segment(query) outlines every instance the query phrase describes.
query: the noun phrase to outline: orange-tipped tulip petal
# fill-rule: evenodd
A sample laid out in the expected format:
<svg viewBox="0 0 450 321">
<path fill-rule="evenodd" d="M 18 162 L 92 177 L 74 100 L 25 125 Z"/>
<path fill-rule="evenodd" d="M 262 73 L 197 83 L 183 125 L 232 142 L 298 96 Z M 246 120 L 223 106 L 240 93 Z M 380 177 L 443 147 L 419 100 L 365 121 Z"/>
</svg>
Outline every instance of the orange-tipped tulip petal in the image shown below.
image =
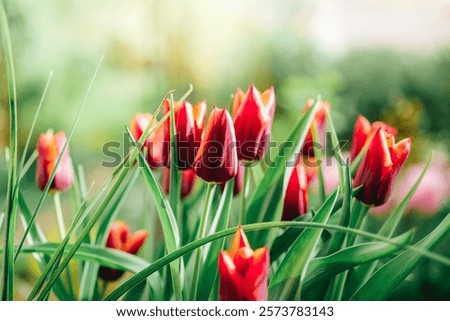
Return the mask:
<svg viewBox="0 0 450 321">
<path fill-rule="evenodd" d="M 201 140 L 204 120 L 206 112 L 206 103 L 203 101 L 197 104 L 194 107 L 188 102 L 184 100 L 178 102 L 174 102 L 175 130 L 175 137 L 177 149 L 177 165 L 179 169 L 184 170 L 192 168 Z M 169 143 L 165 145 L 169 149 L 170 147 L 170 116 L 164 124 L 165 130 L 165 141 Z M 170 112 L 170 101 L 166 98 L 164 112 L 166 113 Z M 169 150 L 165 151 L 169 155 Z"/>
<path fill-rule="evenodd" d="M 122 251 L 131 254 L 136 254 L 141 247 L 144 243 L 148 235 L 147 231 L 137 231 L 131 234 L 129 232 L 129 226 L 124 222 L 120 221 L 116 221 L 111 226 L 107 241 L 106 243 L 106 247 Z M 103 280 L 108 281 L 113 281 L 119 278 L 123 273 L 123 271 L 118 270 L 101 266 L 99 270 L 99 275 Z"/>
<path fill-rule="evenodd" d="M 262 94 L 258 91 L 254 85 L 251 85 L 244 97 L 240 89 L 236 92 L 233 104 L 233 119 L 236 132 L 236 137 L 238 145 L 238 158 L 245 161 L 252 161 L 257 160 L 263 157 L 270 142 L 270 137 L 276 102 L 275 99 L 274 87 L 268 89 Z"/>
<path fill-rule="evenodd" d="M 56 165 L 58 159 L 67 140 L 65 135 L 62 131 L 55 134 L 51 131 L 49 131 L 40 135 L 38 141 L 37 150 L 38 154 L 37 159 L 37 164 L 36 179 L 39 189 L 43 190 L 45 187 Z M 67 147 L 60 162 L 53 180 L 50 187 L 50 191 L 57 191 L 61 192 L 69 189 L 72 185 L 73 174 L 72 167 L 72 163 L 68 147 Z"/>
<path fill-rule="evenodd" d="M 400 169 L 404 163 L 410 151 L 411 145 L 411 139 L 409 138 L 402 140 L 396 144 L 391 134 L 385 132 L 382 128 L 378 128 L 371 139 L 368 146 L 366 154 L 360 164 L 353 183 L 353 187 L 363 186 L 362 191 L 359 192 L 356 197 L 365 204 L 378 206 L 386 203 L 390 197 Z"/>
<path fill-rule="evenodd" d="M 326 122 L 326 111 L 331 109 L 331 104 L 325 101 L 320 103 L 319 109 L 317 111 L 314 117 L 314 121 L 318 130 L 319 142 L 323 146 L 316 146 L 319 148 L 325 148 Z M 310 128 L 307 133 L 304 143 L 301 150 L 301 155 L 307 156 L 314 157 L 314 152 L 313 135 L 312 128 Z M 303 114 L 314 105 L 314 99 L 308 99 L 305 104 L 303 110 Z"/>
<path fill-rule="evenodd" d="M 377 129 L 381 129 L 387 134 L 391 135 L 394 140 L 397 135 L 397 131 L 394 127 L 390 126 L 383 122 L 379 121 L 375 122 L 372 125 L 363 115 L 359 115 L 356 120 L 353 132 L 351 151 L 350 156 L 350 160 L 353 161 L 364 147 L 365 145 L 369 143 L 372 136 Z"/>
<path fill-rule="evenodd" d="M 168 145 L 169 143 L 164 140 L 165 135 L 164 130 L 165 132 L 164 126 L 159 126 L 152 132 L 144 143 L 143 149 L 146 154 L 147 162 L 151 168 L 156 168 L 161 167 L 168 166 L 169 162 Z M 141 114 L 143 113 L 136 113 L 132 119 L 130 129 L 134 139 L 137 141 L 139 140 L 152 119 L 152 115 L 149 113 Z M 151 126 L 156 126 L 157 122 L 156 119 L 153 119 Z"/>
<path fill-rule="evenodd" d="M 204 180 L 210 183 L 223 183 L 236 176 L 238 169 L 238 161 L 236 147 L 236 141 L 234 129 L 231 117 L 226 109 L 219 109 L 215 107 L 211 113 L 202 139 L 201 144 L 194 163 L 194 170 L 196 174 Z"/>
<path fill-rule="evenodd" d="M 230 251 L 225 250 L 220 252 L 218 265 L 219 265 L 220 282 L 219 291 L 220 300 L 229 301 L 254 301 L 267 300 L 268 296 L 268 278 L 270 263 L 269 253 L 267 247 L 260 248 L 253 251 L 250 246 L 241 226 L 239 226 L 235 234 Z"/>
</svg>

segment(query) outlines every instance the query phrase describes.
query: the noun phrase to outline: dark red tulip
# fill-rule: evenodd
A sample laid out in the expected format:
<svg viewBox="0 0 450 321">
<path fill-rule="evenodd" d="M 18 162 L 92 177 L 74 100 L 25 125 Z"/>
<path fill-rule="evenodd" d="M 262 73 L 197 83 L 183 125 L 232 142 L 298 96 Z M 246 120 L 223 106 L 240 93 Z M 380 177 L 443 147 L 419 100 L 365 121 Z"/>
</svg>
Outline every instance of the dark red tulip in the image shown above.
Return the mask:
<svg viewBox="0 0 450 321">
<path fill-rule="evenodd" d="M 252 161 L 257 160 L 263 157 L 269 144 L 273 118 L 275 110 L 276 102 L 274 88 L 271 87 L 261 94 L 252 83 L 245 96 L 239 88 L 236 93 L 233 104 L 233 118 L 238 146 L 238 158 L 245 161 Z"/>
<path fill-rule="evenodd" d="M 136 254 L 142 246 L 146 239 L 149 234 L 145 231 L 141 230 L 130 234 L 129 227 L 125 222 L 117 221 L 112 224 L 107 240 L 106 247 L 122 251 L 131 254 Z M 99 275 L 103 280 L 108 281 L 113 281 L 118 279 L 123 273 L 123 271 L 118 270 L 101 266 L 99 270 Z"/>
<path fill-rule="evenodd" d="M 219 295 L 221 301 L 256 301 L 267 300 L 268 296 L 268 279 L 270 264 L 269 253 L 267 247 L 259 248 L 253 251 L 241 226 L 239 226 L 236 232 L 229 251 L 221 251 L 219 255 L 219 272 L 220 276 Z"/>
<path fill-rule="evenodd" d="M 292 220 L 298 217 L 303 215 L 307 212 L 308 202 L 308 186 L 307 173 L 303 164 L 300 161 L 294 168 L 289 179 L 284 200 L 283 212 L 282 216 L 282 220 Z"/>
<path fill-rule="evenodd" d="M 188 102 L 184 100 L 178 102 L 174 102 L 174 108 L 177 155 L 178 153 L 177 165 L 179 169 L 184 170 L 192 168 L 193 163 L 201 141 L 204 120 L 206 112 L 206 103 L 203 101 L 197 104 L 194 107 Z M 165 141 L 170 142 L 170 116 L 165 123 Z M 170 112 L 170 101 L 166 98 L 164 110 L 166 113 Z M 167 148 L 170 148 L 170 144 L 166 144 Z"/>
<path fill-rule="evenodd" d="M 234 177 L 238 171 L 238 161 L 236 147 L 236 141 L 234 129 L 231 117 L 226 109 L 219 109 L 214 107 L 209 117 L 204 133 L 199 150 L 194 161 L 194 170 L 196 174 L 204 180 L 210 183 L 223 183 Z"/>
<path fill-rule="evenodd" d="M 320 102 L 320 105 L 314 117 L 314 121 L 316 125 L 318 132 L 318 136 L 319 142 L 323 148 L 325 143 L 326 127 L 326 111 L 331 109 L 331 106 L 329 102 L 323 101 L 325 102 Z M 314 157 L 313 138 L 313 133 L 311 127 L 308 132 L 301 150 L 301 154 L 307 156 Z M 314 99 L 308 99 L 304 107 L 303 112 L 304 113 L 314 105 Z"/>
<path fill-rule="evenodd" d="M 164 126 L 160 125 L 152 132 L 144 143 L 143 148 L 146 154 L 147 162 L 151 168 L 155 168 L 167 166 L 169 165 L 169 160 L 168 147 L 169 143 L 164 141 L 165 134 L 164 131 L 165 131 Z M 137 141 L 140 139 L 145 130 L 152 119 L 152 115 L 149 113 L 138 113 L 134 115 L 131 121 L 130 128 L 133 138 Z M 152 123 L 152 127 L 157 125 L 157 120 L 153 119 Z"/>
<path fill-rule="evenodd" d="M 39 136 L 37 147 L 38 156 L 37 157 L 37 164 L 36 179 L 39 189 L 43 190 L 47 184 L 50 177 L 56 165 L 58 159 L 67 140 L 65 135 L 62 131 L 55 134 L 50 130 Z M 53 180 L 50 186 L 50 191 L 57 191 L 61 192 L 71 188 L 73 176 L 72 165 L 72 161 L 69 152 L 69 148 L 67 147 L 60 162 Z"/>
<path fill-rule="evenodd" d="M 371 139 L 368 146 L 367 151 L 362 160 L 353 182 L 353 187 L 363 186 L 362 190 L 355 197 L 365 204 L 378 206 L 387 202 L 391 195 L 399 171 L 409 154 L 411 146 L 411 139 L 409 138 L 402 140 L 396 144 L 394 136 L 388 133 L 380 127 L 376 130 Z"/>
<path fill-rule="evenodd" d="M 368 144 L 372 135 L 380 128 L 387 134 L 391 135 L 396 139 L 397 132 L 396 128 L 392 127 L 381 121 L 377 121 L 372 124 L 363 116 L 359 115 L 355 123 L 353 133 L 352 143 L 350 156 L 350 160 L 353 161 L 357 156 L 366 144 Z"/>
<path fill-rule="evenodd" d="M 189 170 L 182 171 L 181 174 L 181 189 L 180 194 L 182 198 L 183 198 L 189 195 L 194 187 L 196 175 L 193 169 L 187 169 Z M 166 194 L 169 194 L 170 190 L 170 168 L 164 168 L 162 172 L 162 185 L 163 189 Z"/>
</svg>

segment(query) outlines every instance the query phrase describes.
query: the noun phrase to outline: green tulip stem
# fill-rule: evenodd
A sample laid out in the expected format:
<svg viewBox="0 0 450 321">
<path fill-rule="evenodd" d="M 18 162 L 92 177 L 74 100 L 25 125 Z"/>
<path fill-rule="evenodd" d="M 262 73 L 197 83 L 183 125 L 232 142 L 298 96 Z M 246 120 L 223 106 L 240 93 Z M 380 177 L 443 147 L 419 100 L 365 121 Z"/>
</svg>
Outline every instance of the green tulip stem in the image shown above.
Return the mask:
<svg viewBox="0 0 450 321">
<path fill-rule="evenodd" d="M 53 196 L 53 198 L 56 214 L 58 229 L 60 236 L 61 240 L 63 240 L 66 236 L 66 231 L 63 213 L 62 210 L 61 202 L 60 197 L 60 192 L 55 192 Z M 69 291 L 71 295 L 71 297 L 75 297 L 71 275 L 71 272 L 69 266 L 68 266 L 66 270 L 67 284 L 68 282 Z"/>
<path fill-rule="evenodd" d="M 250 167 L 246 165 L 245 161 L 244 164 L 244 176 L 242 189 L 241 194 L 241 205 L 239 218 L 238 225 L 242 225 L 246 223 L 246 198 L 249 192 L 249 182 L 250 174 L 249 176 L 250 168 Z"/>
<path fill-rule="evenodd" d="M 62 240 L 66 236 L 66 232 L 64 220 L 64 215 L 63 217 L 61 202 L 60 198 L 60 194 L 61 193 L 58 192 L 54 193 L 53 198 L 56 214 L 58 229 L 61 238 Z"/>
<path fill-rule="evenodd" d="M 198 232 L 197 239 L 201 239 L 205 237 L 206 231 L 206 227 L 208 220 L 210 211 L 212 206 L 214 193 L 217 184 L 208 184 L 207 190 L 205 198 L 203 211 L 200 219 L 200 223 Z M 195 253 L 195 257 L 193 273 L 190 299 L 191 301 L 196 300 L 197 296 L 198 281 L 199 277 L 201 263 L 202 253 L 202 249 L 200 246 Z"/>
</svg>

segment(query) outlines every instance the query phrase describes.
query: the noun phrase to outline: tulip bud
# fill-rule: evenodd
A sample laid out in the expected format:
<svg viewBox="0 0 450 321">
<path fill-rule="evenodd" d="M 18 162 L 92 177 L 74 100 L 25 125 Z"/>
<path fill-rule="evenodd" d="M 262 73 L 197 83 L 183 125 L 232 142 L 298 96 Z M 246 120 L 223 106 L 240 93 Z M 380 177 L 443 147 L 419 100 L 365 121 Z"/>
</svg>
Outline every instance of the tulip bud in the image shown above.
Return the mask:
<svg viewBox="0 0 450 321">
<path fill-rule="evenodd" d="M 365 204 L 378 206 L 384 204 L 390 197 L 398 174 L 410 151 L 411 145 L 411 139 L 409 138 L 403 140 L 395 144 L 394 136 L 388 133 L 380 127 L 375 132 L 370 140 L 366 153 L 360 164 L 353 183 L 353 187 L 363 186 L 362 190 L 355 197 Z"/>
<path fill-rule="evenodd" d="M 273 118 L 276 104 L 275 97 L 274 88 L 271 87 L 261 94 L 252 83 L 245 96 L 239 88 L 236 93 L 233 104 L 233 118 L 238 146 L 238 158 L 245 161 L 252 161 L 257 160 L 263 157 L 270 142 L 270 138 Z"/>
<path fill-rule="evenodd" d="M 191 169 L 189 169 L 181 172 L 181 190 L 180 192 L 181 198 L 184 198 L 190 194 L 194 186 L 196 177 L 195 172 Z M 168 195 L 170 191 L 170 168 L 164 168 L 162 172 L 162 187 L 165 193 Z"/>
<path fill-rule="evenodd" d="M 39 136 L 37 148 L 38 155 L 37 158 L 37 166 L 36 179 L 39 189 L 44 190 L 55 167 L 58 159 L 67 140 L 65 135 L 62 131 L 55 134 L 50 130 Z M 57 191 L 61 192 L 69 189 L 72 185 L 73 174 L 72 167 L 72 161 L 69 152 L 69 148 L 67 147 L 62 157 L 53 180 L 50 187 L 50 191 L 56 192 Z"/>
<path fill-rule="evenodd" d="M 326 139 L 326 111 L 331 109 L 331 106 L 329 102 L 320 102 L 320 105 L 314 117 L 314 121 L 316 125 L 318 132 L 318 136 L 319 142 L 322 146 L 320 147 L 324 148 Z M 310 128 L 307 133 L 304 143 L 301 150 L 301 155 L 307 156 L 314 157 L 314 150 L 313 135 L 312 128 Z M 308 99 L 304 107 L 303 112 L 304 113 L 314 105 L 314 99 Z"/>
<path fill-rule="evenodd" d="M 239 226 L 236 232 L 229 251 L 221 251 L 219 255 L 219 272 L 220 276 L 219 295 L 221 301 L 256 301 L 267 300 L 268 296 L 268 277 L 270 265 L 269 253 L 267 247 L 258 248 L 254 252 L 251 248 L 241 226 Z"/>
<path fill-rule="evenodd" d="M 184 100 L 179 102 L 174 102 L 175 130 L 175 136 L 177 151 L 177 163 L 178 169 L 184 170 L 192 168 L 195 157 L 201 142 L 201 138 L 203 129 L 203 125 L 206 112 L 206 103 L 203 101 L 197 104 L 194 107 L 188 102 Z M 170 140 L 170 116 L 164 124 L 165 128 L 165 141 L 170 142 Z M 171 102 L 166 98 L 165 105 L 165 113 L 170 113 Z M 170 148 L 170 143 L 168 143 L 165 147 Z M 167 150 L 167 154 L 169 154 L 169 150 Z"/>
<path fill-rule="evenodd" d="M 307 174 L 305 168 L 300 161 L 294 168 L 291 173 L 288 183 L 284 200 L 283 212 L 282 216 L 282 220 L 292 220 L 298 217 L 303 215 L 307 212 L 308 198 L 308 187 Z"/>
<path fill-rule="evenodd" d="M 194 162 L 194 170 L 196 174 L 204 180 L 211 183 L 222 183 L 227 181 L 236 175 L 238 171 L 238 161 L 236 147 L 236 139 L 233 124 L 230 116 L 227 110 L 214 107 L 209 117 L 208 121 L 201 143 L 200 147 Z"/>
<path fill-rule="evenodd" d="M 170 165 L 169 164 L 169 160 L 168 147 L 169 143 L 164 140 L 165 135 L 164 130 L 165 132 L 164 126 L 158 126 L 149 136 L 143 145 L 143 149 L 146 155 L 147 162 L 151 168 L 156 168 Z M 137 141 L 139 140 L 150 122 L 152 120 L 151 126 L 153 127 L 157 125 L 157 119 L 152 119 L 152 115 L 149 113 L 143 114 L 138 112 L 132 119 L 130 129 L 134 139 Z"/>
<path fill-rule="evenodd" d="M 371 137 L 377 129 L 381 128 L 385 133 L 391 135 L 394 139 L 397 135 L 397 131 L 394 127 L 390 126 L 383 122 L 379 121 L 375 122 L 372 125 L 363 115 L 359 115 L 355 123 L 353 134 L 351 150 L 350 156 L 350 160 L 353 161 L 364 147 L 365 145 L 369 143 Z"/>
<path fill-rule="evenodd" d="M 106 247 L 122 251 L 131 254 L 136 254 L 142 246 L 146 239 L 149 234 L 145 231 L 136 231 L 130 235 L 129 230 L 129 226 L 125 222 L 117 221 L 112 224 L 108 237 L 106 244 Z M 99 270 L 99 277 L 106 281 L 112 281 L 117 280 L 121 275 L 122 277 L 123 271 L 118 270 L 101 266 Z"/>
</svg>

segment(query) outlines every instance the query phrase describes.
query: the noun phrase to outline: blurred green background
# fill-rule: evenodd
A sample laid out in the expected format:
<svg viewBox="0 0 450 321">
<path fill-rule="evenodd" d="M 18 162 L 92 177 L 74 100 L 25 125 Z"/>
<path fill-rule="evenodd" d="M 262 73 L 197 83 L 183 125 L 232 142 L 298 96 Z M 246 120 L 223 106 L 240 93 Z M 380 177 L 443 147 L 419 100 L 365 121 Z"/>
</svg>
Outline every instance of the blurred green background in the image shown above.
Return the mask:
<svg viewBox="0 0 450 321">
<path fill-rule="evenodd" d="M 137 111 L 154 111 L 168 89 L 177 89 L 175 97 L 180 97 L 192 83 L 194 90 L 190 98 L 193 103 L 206 98 L 208 105 L 229 106 L 237 86 L 246 89 L 252 82 L 262 90 L 274 84 L 278 103 L 272 140 L 281 141 L 298 118 L 305 99 L 321 94 L 323 99 L 331 102 L 334 121 L 341 140 L 350 139 L 356 115 L 362 113 L 371 121 L 382 119 L 399 128 L 399 138 L 413 137 L 413 149 L 407 165 L 423 161 L 431 151 L 438 150 L 444 157 L 448 170 L 448 150 L 450 146 L 450 43 L 448 7 L 443 1 L 371 0 L 265 1 L 160 1 L 154 0 L 104 1 L 96 0 L 46 1 L 14 0 L 6 3 L 11 28 L 17 78 L 20 131 L 19 144 L 23 146 L 50 71 L 53 77 L 32 141 L 36 142 L 38 134 L 49 129 L 69 131 L 100 57 L 105 56 L 70 147 L 75 164 L 84 164 L 89 182 L 96 180 L 98 186 L 112 169 L 101 167 L 103 144 L 108 141 L 120 141 L 124 126 Z M 423 271 L 392 298 L 415 299 L 450 298 L 448 273 L 436 272 L 436 267 L 424 265 Z M 0 145 L 3 152 L 8 140 L 8 120 L 7 93 L 4 58 L 0 55 Z M 407 224 L 420 226 L 423 233 L 430 230 L 449 209 L 447 202 L 434 216 L 410 216 Z M 34 167 L 24 180 L 24 187 L 31 204 L 39 195 L 34 184 Z M 146 209 L 140 191 L 126 207 L 133 218 Z M 6 184 L 5 158 L 1 154 L 0 166 L 0 194 L 4 195 Z M 50 201 L 47 210 L 52 211 Z"/>
</svg>

